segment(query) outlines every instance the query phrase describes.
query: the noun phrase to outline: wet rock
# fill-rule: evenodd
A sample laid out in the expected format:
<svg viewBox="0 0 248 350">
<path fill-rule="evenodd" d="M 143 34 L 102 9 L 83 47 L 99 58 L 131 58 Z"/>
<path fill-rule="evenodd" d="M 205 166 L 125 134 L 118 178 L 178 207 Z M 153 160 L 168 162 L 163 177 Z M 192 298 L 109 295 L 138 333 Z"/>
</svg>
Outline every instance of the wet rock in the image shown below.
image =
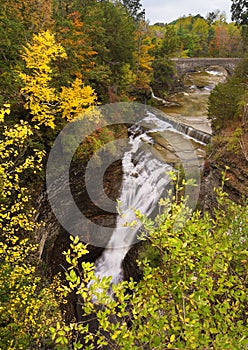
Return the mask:
<svg viewBox="0 0 248 350">
<path fill-rule="evenodd" d="M 139 268 L 137 262 L 139 256 L 139 252 L 142 245 L 142 243 L 135 243 L 137 244 L 133 245 L 126 255 L 123 261 L 124 279 L 128 280 L 129 279 L 132 277 L 135 281 L 139 281 L 141 279 L 142 275 L 142 273 Z"/>
<path fill-rule="evenodd" d="M 39 214 L 36 220 L 43 223 L 36 234 L 36 240 L 39 244 L 39 253 L 44 267 L 44 271 L 48 278 L 55 275 L 59 272 L 63 274 L 67 267 L 68 267 L 64 257 L 63 252 L 68 250 L 70 245 L 70 235 L 60 224 L 53 213 L 49 203 L 45 191 L 39 198 L 37 205 L 37 209 Z M 86 168 L 84 164 L 72 164 L 70 180 L 71 190 L 75 201 L 85 217 L 97 224 L 112 228 L 115 227 L 116 213 L 109 212 L 105 211 L 98 207 L 93 203 L 88 195 L 84 178 Z M 118 196 L 122 180 L 122 170 L 121 161 L 115 161 L 106 171 L 104 177 L 104 193 L 114 201 Z M 84 258 L 85 261 L 94 262 L 101 255 L 104 248 L 88 245 L 89 253 Z M 67 307 L 67 319 L 70 320 L 75 316 L 75 309 L 77 301 L 73 295 Z M 62 177 L 57 185 L 57 190 L 59 191 L 60 186 L 65 186 Z M 84 233 L 87 237 L 87 227 L 83 227 Z M 102 241 L 107 240 L 106 237 L 102 237 Z"/>
</svg>

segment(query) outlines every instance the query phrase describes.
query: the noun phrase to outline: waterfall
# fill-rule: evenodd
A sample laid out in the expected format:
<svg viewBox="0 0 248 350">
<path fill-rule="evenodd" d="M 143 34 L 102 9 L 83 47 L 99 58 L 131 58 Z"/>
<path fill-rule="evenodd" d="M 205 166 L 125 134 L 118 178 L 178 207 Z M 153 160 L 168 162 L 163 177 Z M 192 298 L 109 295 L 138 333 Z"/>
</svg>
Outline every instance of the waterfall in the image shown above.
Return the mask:
<svg viewBox="0 0 248 350">
<path fill-rule="evenodd" d="M 165 189 L 170 184 L 170 179 L 168 173 L 171 168 L 171 166 L 155 158 L 152 152 L 153 139 L 149 135 L 155 132 L 166 130 L 173 133 L 182 135 L 182 137 L 190 137 L 195 139 L 199 142 L 205 142 L 209 141 L 209 136 L 202 132 L 181 124 L 170 119 L 163 119 L 158 118 L 152 113 L 148 111 L 143 120 L 129 129 L 130 134 L 129 143 L 130 149 L 124 155 L 122 160 L 123 174 L 123 179 L 120 198 L 119 197 L 121 215 L 117 216 L 116 226 L 107 247 L 95 264 L 95 275 L 101 279 L 105 276 L 112 277 L 112 283 L 117 284 L 123 277 L 122 263 L 125 256 L 136 238 L 139 229 L 141 225 L 137 220 L 135 214 L 135 209 L 148 216 L 152 213 L 156 206 Z"/>
<path fill-rule="evenodd" d="M 155 95 L 152 89 L 151 90 L 151 96 L 153 100 L 157 102 L 157 104 L 164 106 L 170 107 L 173 106 L 180 106 L 178 105 L 180 104 L 175 101 L 169 101 L 159 97 L 155 96 Z"/>
<path fill-rule="evenodd" d="M 211 139 L 211 135 L 202 131 L 196 129 L 192 127 L 185 124 L 175 122 L 174 125 L 174 126 L 176 129 L 177 130 L 183 134 L 188 136 L 196 141 L 197 141 L 205 145 L 209 143 Z"/>
<path fill-rule="evenodd" d="M 167 105 L 168 103 L 169 102 L 164 99 L 160 98 L 156 96 L 155 95 L 152 89 L 151 90 L 151 95 L 154 100 L 163 105 Z"/>
<path fill-rule="evenodd" d="M 185 136 L 187 136 L 195 141 L 205 145 L 209 143 L 211 139 L 212 135 L 202 131 L 194 128 L 190 126 L 179 122 L 171 118 L 164 115 L 162 120 L 154 116 L 152 113 L 148 112 L 148 116 L 143 120 L 148 121 L 148 122 L 153 124 L 155 129 L 152 131 L 162 131 L 166 129 L 170 129 L 172 131 L 177 132 Z"/>
<path fill-rule="evenodd" d="M 166 186 L 170 181 L 169 177 L 166 173 L 172 168 L 168 165 L 163 163 L 155 158 L 150 149 L 145 146 L 153 143 L 152 139 L 147 136 L 146 132 L 142 132 L 141 127 L 137 126 L 130 129 L 131 134 L 129 142 L 130 146 L 130 150 L 125 153 L 122 161 L 123 173 L 123 180 L 120 198 L 119 197 L 121 215 L 117 217 L 116 227 L 108 244 L 101 257 L 96 261 L 95 268 L 95 275 L 101 278 L 112 276 L 112 283 L 117 283 L 123 278 L 122 263 L 125 256 L 133 242 L 139 229 L 141 224 L 137 220 L 135 214 L 135 209 L 138 209 L 143 214 L 149 215 L 154 209 Z M 127 226 L 127 222 L 133 224 Z"/>
</svg>

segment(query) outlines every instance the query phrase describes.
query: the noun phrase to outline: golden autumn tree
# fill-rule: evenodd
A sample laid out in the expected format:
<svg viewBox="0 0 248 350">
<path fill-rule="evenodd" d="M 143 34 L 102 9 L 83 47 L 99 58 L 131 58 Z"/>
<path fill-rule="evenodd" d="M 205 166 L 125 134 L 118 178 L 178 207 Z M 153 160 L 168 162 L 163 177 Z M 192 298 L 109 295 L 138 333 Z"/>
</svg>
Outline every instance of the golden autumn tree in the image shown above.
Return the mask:
<svg viewBox="0 0 248 350">
<path fill-rule="evenodd" d="M 94 106 L 96 98 L 95 94 L 90 86 L 85 86 L 81 78 L 76 78 L 69 87 L 62 87 L 62 89 L 59 97 L 60 105 L 60 109 L 63 117 L 68 121 L 70 121 L 81 115 L 86 109 L 88 110 Z"/>
<path fill-rule="evenodd" d="M 26 100 L 25 106 L 30 112 L 32 116 L 32 120 L 49 127 L 54 128 L 55 124 L 56 107 L 58 102 L 58 98 L 56 94 L 55 88 L 51 87 L 52 73 L 51 62 L 55 60 L 59 57 L 66 58 L 66 54 L 62 46 L 56 43 L 54 35 L 49 32 L 49 30 L 33 36 L 33 43 L 27 45 L 22 56 L 29 71 L 29 74 L 20 72 L 20 75 L 25 85 L 21 90 L 21 92 L 24 96 Z"/>
<path fill-rule="evenodd" d="M 96 101 L 96 95 L 91 87 L 86 85 L 78 78 L 66 87 L 56 88 L 53 84 L 53 65 L 57 58 L 66 59 L 66 54 L 62 46 L 56 42 L 53 34 L 48 31 L 44 31 L 34 36 L 33 42 L 27 45 L 23 53 L 23 59 L 26 65 L 26 72 L 18 72 L 24 83 L 21 93 L 25 98 L 25 107 L 29 112 L 31 122 L 25 120 L 26 116 L 17 123 L 11 123 L 11 107 L 9 103 L 5 103 L 0 111 L 0 126 L 2 133 L 0 144 L 0 228 L 3 234 L 0 243 L 0 348 L 4 350 L 19 349 L 43 349 L 47 348 L 68 349 L 69 336 L 57 346 L 49 329 L 52 327 L 57 329 L 57 324 L 63 324 L 63 320 L 59 305 L 57 289 L 58 283 L 48 284 L 39 272 L 38 248 L 33 242 L 36 229 L 42 224 L 35 221 L 36 212 L 32 204 L 33 200 L 32 185 L 30 179 L 34 182 L 39 173 L 43 171 L 43 162 L 45 153 L 37 140 L 37 131 L 42 125 L 47 130 L 55 128 L 57 119 L 71 120 L 81 115 L 84 110 L 88 110 Z M 70 328 L 66 333 L 70 334 Z"/>
<path fill-rule="evenodd" d="M 60 87 L 61 92 L 52 85 L 52 77 L 53 71 L 51 66 L 53 61 L 59 58 L 66 59 L 67 57 L 65 50 L 60 44 L 56 42 L 54 34 L 49 31 L 45 31 L 33 36 L 33 43 L 27 45 L 22 56 L 29 73 L 20 72 L 20 76 L 25 84 L 21 91 L 26 100 L 25 107 L 29 111 L 33 121 L 40 125 L 44 125 L 54 129 L 56 124 L 55 119 L 61 116 L 67 120 L 72 120 L 72 114 L 71 110 L 73 109 L 73 117 L 76 117 L 88 108 L 95 104 L 96 100 L 96 95 L 90 86 L 84 86 L 83 81 L 78 78 L 72 83 L 70 87 Z"/>
</svg>

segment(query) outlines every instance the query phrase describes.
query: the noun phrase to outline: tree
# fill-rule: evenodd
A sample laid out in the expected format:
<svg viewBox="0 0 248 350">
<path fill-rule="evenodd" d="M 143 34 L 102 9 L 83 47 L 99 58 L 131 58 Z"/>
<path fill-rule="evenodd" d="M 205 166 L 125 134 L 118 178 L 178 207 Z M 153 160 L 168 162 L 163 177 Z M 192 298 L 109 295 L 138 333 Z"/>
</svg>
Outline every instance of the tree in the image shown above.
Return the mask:
<svg viewBox="0 0 248 350">
<path fill-rule="evenodd" d="M 134 66 L 133 57 L 133 53 L 135 49 L 135 43 L 134 39 L 135 27 L 133 19 L 130 16 L 126 8 L 120 3 L 113 4 L 112 2 L 102 2 L 100 8 L 101 17 L 100 24 L 103 27 L 102 40 L 103 45 L 99 45 L 96 50 L 98 54 L 96 58 L 96 65 L 106 68 L 108 75 L 107 79 L 103 82 L 105 91 L 118 95 L 123 85 L 119 82 L 123 76 L 123 68 L 129 65 L 132 71 Z"/>
<path fill-rule="evenodd" d="M 240 98 L 240 96 L 244 93 L 244 89 L 236 77 L 231 79 L 228 79 L 228 81 L 222 84 L 217 85 L 211 93 L 209 100 L 208 112 L 208 116 L 211 121 L 212 128 L 216 131 L 225 127 L 229 125 L 230 121 L 234 121 L 238 117 L 237 109 Z"/>
<path fill-rule="evenodd" d="M 140 2 L 140 0 L 122 0 L 123 5 L 127 8 L 132 18 L 139 21 L 140 20 L 144 20 L 145 14 L 145 10 L 142 10 L 142 5 Z"/>
<path fill-rule="evenodd" d="M 90 86 L 85 86 L 82 80 L 78 78 L 76 78 L 69 87 L 62 87 L 59 96 L 59 105 L 58 112 L 61 112 L 61 117 L 68 121 L 71 121 L 79 116 L 82 116 L 85 111 L 89 111 L 91 108 L 95 106 L 96 99 L 96 95 L 93 90 Z"/>
<path fill-rule="evenodd" d="M 171 25 L 167 25 L 169 26 L 166 26 L 166 30 L 162 39 L 161 44 L 158 48 L 157 51 L 157 55 L 160 57 L 166 58 L 173 57 L 177 56 L 179 51 L 180 51 L 180 44 L 179 39 L 177 35 L 175 27 Z"/>
<path fill-rule="evenodd" d="M 165 93 L 169 93 L 174 85 L 175 74 L 175 70 L 174 63 L 170 59 L 158 58 L 154 60 L 152 65 L 153 69 L 153 75 L 152 86 L 155 92 L 156 91 L 159 95 L 163 96 L 167 94 Z"/>
<path fill-rule="evenodd" d="M 29 243 L 28 239 L 20 239 L 16 235 L 12 235 L 0 243 L 0 346 L 2 350 L 17 349 L 41 349 L 50 348 L 55 346 L 49 327 L 56 327 L 57 322 L 64 324 L 57 297 L 56 292 L 57 287 L 55 283 L 49 285 L 47 282 L 38 275 L 38 269 L 36 265 L 31 262 L 31 257 L 37 255 L 37 247 Z M 67 339 L 66 344 L 70 341 Z"/>
<path fill-rule="evenodd" d="M 59 62 L 59 69 L 61 73 L 63 70 L 63 80 L 65 81 L 60 80 L 60 83 L 66 83 L 76 76 L 77 78 L 83 78 L 86 82 L 96 65 L 95 58 L 98 53 L 93 47 L 92 39 L 88 33 L 89 29 L 86 24 L 82 20 L 82 16 L 79 11 L 68 13 L 62 25 L 57 28 L 57 39 L 63 46 L 66 52 L 68 60 L 63 60 Z"/>
<path fill-rule="evenodd" d="M 32 117 L 32 121 L 37 121 L 39 125 L 44 125 L 54 129 L 56 124 L 55 119 L 61 113 L 62 117 L 68 120 L 72 120 L 72 116 L 76 117 L 89 107 L 91 107 L 96 102 L 96 95 L 90 86 L 84 86 L 82 80 L 78 78 L 71 84 L 71 87 L 61 87 L 61 92 L 57 91 L 52 85 L 52 77 L 53 71 L 51 65 L 58 57 L 63 58 L 67 57 L 64 49 L 61 45 L 56 43 L 54 35 L 47 31 L 38 34 L 33 36 L 33 43 L 27 45 L 24 51 L 23 58 L 29 71 L 29 75 L 20 71 L 20 75 L 25 85 L 21 90 L 26 100 L 25 107 L 30 113 Z"/>
<path fill-rule="evenodd" d="M 217 19 L 220 12 L 220 10 L 214 10 L 216 11 L 209 12 L 206 17 L 206 19 L 209 25 L 212 25 Z"/>
<path fill-rule="evenodd" d="M 236 69 L 234 76 L 228 78 L 223 84 L 219 84 L 215 87 L 211 93 L 209 98 L 208 109 L 208 116 L 211 121 L 212 127 L 214 131 L 227 127 L 231 123 L 229 122 L 241 121 L 239 106 L 242 99 L 247 90 L 247 60 L 244 60 Z"/>
<path fill-rule="evenodd" d="M 133 53 L 134 63 L 134 71 L 135 77 L 134 88 L 141 91 L 145 91 L 149 90 L 150 83 L 152 76 L 152 63 L 154 58 L 152 57 L 151 52 L 155 45 L 152 44 L 148 26 L 144 21 L 140 21 L 136 24 L 135 39 L 135 43 L 136 47 Z"/>
<path fill-rule="evenodd" d="M 209 26 L 206 20 L 202 18 L 197 18 L 194 22 L 192 28 L 192 32 L 196 34 L 198 37 L 198 42 L 199 48 L 197 49 L 195 49 L 195 51 L 194 55 L 198 57 L 204 56 L 203 57 L 209 56 L 208 55 L 208 40 L 209 30 Z"/>
<path fill-rule="evenodd" d="M 229 52 L 228 47 L 229 38 L 227 28 L 226 26 L 220 25 L 216 24 L 218 25 L 214 25 L 215 32 L 214 37 L 210 44 L 211 52 L 214 57 L 224 57 L 229 54 L 227 53 Z"/>
<path fill-rule="evenodd" d="M 210 29 L 208 21 L 199 15 L 193 16 L 189 15 L 191 16 L 179 18 L 174 25 L 176 29 L 181 45 L 181 50 L 190 57 L 208 56 L 208 45 L 209 29 Z"/>
<path fill-rule="evenodd" d="M 232 16 L 232 20 L 236 22 L 237 24 L 242 25 L 248 25 L 248 6 L 247 1 L 241 0 L 232 0 L 231 10 Z"/>
<path fill-rule="evenodd" d="M 81 78 L 95 89 L 101 102 L 107 102 L 110 94 L 111 96 L 128 95 L 128 90 L 124 91 L 125 82 L 122 80 L 126 74 L 127 66 L 133 74 L 134 70 L 133 54 L 135 50 L 135 25 L 139 23 L 139 20 L 134 20 L 131 14 L 131 7 L 134 11 L 135 3 L 126 3 L 126 5 L 118 1 L 79 1 L 75 0 L 63 12 L 63 19 L 57 17 L 58 37 L 68 54 L 68 61 L 61 63 L 61 71 L 71 80 L 75 75 Z"/>
<path fill-rule="evenodd" d="M 66 58 L 66 54 L 62 46 L 56 43 L 54 36 L 48 31 L 33 36 L 33 43 L 27 45 L 22 56 L 30 73 L 28 74 L 20 72 L 19 74 L 25 85 L 21 90 L 21 92 L 24 96 L 26 100 L 25 107 L 30 111 L 33 121 L 38 121 L 39 125 L 43 124 L 52 128 L 55 128 L 55 111 L 58 100 L 54 88 L 50 86 L 52 69 L 50 65 L 52 61 L 56 60 L 59 57 Z"/>
<path fill-rule="evenodd" d="M 104 18 L 105 22 L 104 25 L 106 40 L 106 47 L 108 51 L 106 59 L 106 63 L 110 64 L 111 69 L 114 75 L 118 75 L 118 72 L 122 64 L 128 63 L 132 64 L 132 54 L 134 50 L 134 33 L 135 29 L 133 21 L 127 13 L 125 9 L 126 8 L 119 4 L 114 5 L 111 3 L 105 3 L 103 8 L 104 10 Z"/>
<path fill-rule="evenodd" d="M 34 33 L 40 30 L 50 29 L 53 24 L 52 13 L 52 1 L 40 0 L 42 1 L 30 0 L 25 1 L 23 0 L 12 1 L 0 0 L 0 39 L 0 102 L 1 104 L 8 101 L 16 102 L 12 104 L 13 110 L 15 105 L 20 105 L 20 95 L 18 94 L 20 86 L 20 82 L 15 68 L 20 61 L 20 53 L 22 46 L 26 44 L 31 38 Z"/>
<path fill-rule="evenodd" d="M 218 9 L 216 10 L 208 13 L 206 19 L 209 25 L 211 25 L 215 23 L 217 21 L 226 22 L 226 16 L 225 12 L 220 12 L 222 11 Z"/>
<path fill-rule="evenodd" d="M 228 44 L 230 52 L 230 57 L 241 57 L 243 56 L 242 43 L 242 39 L 240 29 L 233 23 L 229 23 L 227 29 L 228 30 L 229 42 Z"/>
<path fill-rule="evenodd" d="M 172 62 L 170 58 L 178 55 L 178 51 L 180 50 L 180 44 L 179 39 L 177 35 L 175 27 L 171 25 L 167 25 L 165 29 L 164 35 L 162 39 L 163 40 L 159 40 L 153 51 L 155 58 L 152 63 L 153 72 L 152 87 L 159 95 L 163 96 L 170 91 L 174 83 L 175 73 L 174 63 Z"/>
<path fill-rule="evenodd" d="M 248 6 L 247 1 L 241 0 L 232 0 L 231 12 L 232 14 L 232 20 L 236 22 L 236 24 L 241 26 L 241 34 L 243 39 L 244 51 L 247 51 L 248 39 Z"/>
</svg>

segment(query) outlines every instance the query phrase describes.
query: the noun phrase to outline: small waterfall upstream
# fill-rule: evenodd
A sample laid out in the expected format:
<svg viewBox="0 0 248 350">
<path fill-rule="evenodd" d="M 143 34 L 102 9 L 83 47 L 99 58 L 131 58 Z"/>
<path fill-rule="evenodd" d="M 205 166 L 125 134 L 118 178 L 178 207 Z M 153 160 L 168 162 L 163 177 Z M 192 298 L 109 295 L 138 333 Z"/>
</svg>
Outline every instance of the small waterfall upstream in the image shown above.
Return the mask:
<svg viewBox="0 0 248 350">
<path fill-rule="evenodd" d="M 130 148 L 124 155 L 122 160 L 123 178 L 121 193 L 119 200 L 120 206 L 115 228 L 107 247 L 95 264 L 95 275 L 101 279 L 104 277 L 112 277 L 112 283 L 117 284 L 123 277 L 122 263 L 125 256 L 136 239 L 137 233 L 141 225 L 137 220 L 135 214 L 135 210 L 139 210 L 142 214 L 150 215 L 155 208 L 160 198 L 168 188 L 171 180 L 168 173 L 173 167 L 155 158 L 152 150 L 154 141 L 149 134 L 160 131 L 168 131 L 187 138 L 189 136 L 202 143 L 208 139 L 202 132 L 186 132 L 191 127 L 182 126 L 178 123 L 170 119 L 164 120 L 158 118 L 153 114 L 148 112 L 143 120 L 129 129 L 130 134 L 129 141 Z"/>
</svg>

